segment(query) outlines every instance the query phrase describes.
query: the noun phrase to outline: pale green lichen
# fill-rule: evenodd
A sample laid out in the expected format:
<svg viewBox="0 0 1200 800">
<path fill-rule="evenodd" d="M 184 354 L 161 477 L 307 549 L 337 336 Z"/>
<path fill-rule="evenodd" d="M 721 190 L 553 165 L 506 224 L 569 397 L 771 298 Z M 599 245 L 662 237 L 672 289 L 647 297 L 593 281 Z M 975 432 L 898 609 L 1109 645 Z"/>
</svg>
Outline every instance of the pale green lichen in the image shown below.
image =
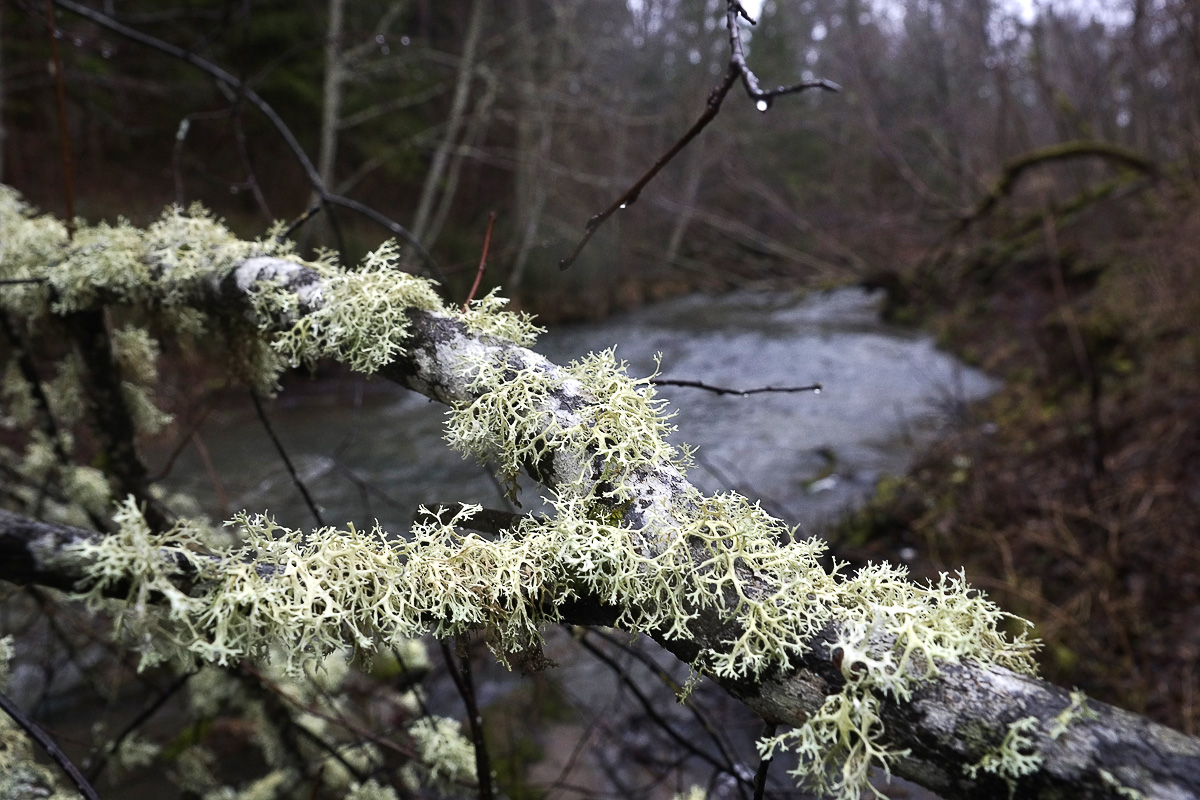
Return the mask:
<svg viewBox="0 0 1200 800">
<path fill-rule="evenodd" d="M 0 712 L 0 798 L 38 798 L 42 800 L 65 800 L 78 796 L 73 792 L 57 786 L 57 777 L 54 771 L 37 763 L 31 742 L 8 714 Z M 14 655 L 13 636 L 0 637 L 0 691 L 6 691 L 8 687 L 10 664 Z"/>
<path fill-rule="evenodd" d="M 428 631 L 443 636 L 490 628 L 501 652 L 524 649 L 556 615 L 561 602 L 584 592 L 620 609 L 619 627 L 677 638 L 690 636 L 689 623 L 706 608 L 737 622 L 732 636 L 700 656 L 696 666 L 722 677 L 755 678 L 808 651 L 813 634 L 840 620 L 845 627 L 837 643 L 847 684 L 801 727 L 770 741 L 767 748 L 794 747 L 803 755 L 801 776 L 819 791 L 846 798 L 863 788 L 871 766 L 887 768 L 899 754 L 883 746 L 878 693 L 906 700 L 914 687 L 934 674 L 937 662 L 969 658 L 1028 670 L 1029 644 L 1004 640 L 995 627 L 1004 615 L 951 577 L 926 587 L 910 583 L 902 571 L 877 565 L 843 581 L 819 568 L 823 544 L 816 540 L 779 542 L 789 531 L 742 498 L 727 494 L 698 503 L 692 519 L 682 524 L 650 555 L 641 548 L 635 531 L 590 520 L 583 500 L 557 500 L 557 514 L 548 521 L 529 520 L 493 541 L 457 529 L 476 510 L 470 507 L 416 527 L 409 541 L 389 541 L 381 531 L 323 529 L 307 537 L 259 517 L 241 517 L 247 540 L 242 549 L 192 561 L 201 589 L 184 600 L 168 597 L 169 612 L 160 629 L 176 648 L 219 663 L 271 657 L 273 642 L 291 643 L 273 656 L 296 675 L 346 642 L 370 651 Z M 148 572 L 150 585 L 160 584 L 153 551 L 177 553 L 180 532 L 152 540 L 135 519 L 133 527 L 149 562 L 112 569 Z M 1007 777 L 1020 771 L 1012 758 L 1025 755 L 1019 727 L 994 756 L 977 767 Z M 132 549 L 128 541 L 116 547 L 108 563 Z"/>
<path fill-rule="evenodd" d="M 61 427 L 70 427 L 76 425 L 84 418 L 87 408 L 83 368 L 77 356 L 71 352 L 59 362 L 57 372 L 53 380 L 46 385 L 44 391 L 51 413 L 57 425 Z"/>
<path fill-rule="evenodd" d="M 442 304 L 430 281 L 397 270 L 398 247 L 391 240 L 368 256 L 359 271 L 345 272 L 321 264 L 311 265 L 324 280 L 320 293 L 321 306 L 302 315 L 297 307 L 297 293 L 260 281 L 253 291 L 254 303 L 264 327 L 270 328 L 279 317 L 298 317 L 293 326 L 274 337 L 273 346 L 293 366 L 323 358 L 333 358 L 366 375 L 374 372 L 403 353 L 409 325 L 408 314 L 412 309 L 441 310 Z"/>
<path fill-rule="evenodd" d="M 914 689 L 937 674 L 937 664 L 969 659 L 985 663 L 993 663 L 1029 673 L 1031 645 L 1022 638 L 1007 640 L 997 627 L 1008 616 L 978 595 L 972 594 L 961 580 L 942 575 L 937 584 L 921 585 L 908 581 L 904 569 L 883 565 L 869 565 L 830 591 L 839 636 L 828 646 L 846 681 L 841 691 L 833 695 L 801 726 L 759 744 L 765 756 L 779 749 L 793 749 L 801 759 L 794 774 L 818 792 L 839 798 L 857 798 L 866 787 L 881 796 L 867 781 L 872 766 L 890 773 L 890 765 L 907 752 L 882 745 L 884 730 L 878 695 L 887 695 L 908 702 Z"/>
<path fill-rule="evenodd" d="M 973 779 L 981 772 L 993 774 L 1006 781 L 1010 791 L 1010 796 L 1015 792 L 1016 782 L 1019 778 L 1036 772 L 1044 762 L 1044 757 L 1037 751 L 1037 744 L 1033 736 L 1038 730 L 1041 722 L 1035 717 L 1031 716 L 1017 720 L 1009 725 L 1005 736 L 999 746 L 985 754 L 983 758 L 975 764 L 964 767 L 964 774 Z"/>
<path fill-rule="evenodd" d="M 1109 787 L 1116 793 L 1118 797 L 1126 798 L 1126 800 L 1148 800 L 1148 796 L 1144 792 L 1128 786 L 1122 783 L 1117 777 L 1107 770 L 1101 768 L 1098 773 L 1105 786 Z"/>
<path fill-rule="evenodd" d="M 299 780 L 299 776 L 292 770 L 275 770 L 255 780 L 249 782 L 241 788 L 226 786 L 210 791 L 203 795 L 203 800 L 278 800 L 287 795 L 285 789 Z"/>
<path fill-rule="evenodd" d="M 463 787 L 477 783 L 474 744 L 463 735 L 460 723 L 454 720 L 437 716 L 418 719 L 407 729 L 421 763 L 407 763 L 402 772 L 406 783 L 413 792 L 423 786 L 430 786 L 444 796 L 456 796 L 461 793 Z"/>
<path fill-rule="evenodd" d="M 152 386 L 158 381 L 158 371 L 156 366 L 160 353 L 159 343 L 141 326 L 127 325 L 111 332 L 111 339 L 114 358 L 124 378 L 140 386 Z"/>
<path fill-rule="evenodd" d="M 70 500 L 89 512 L 98 515 L 106 513 L 112 505 L 113 500 L 110 486 L 105 475 L 101 470 L 91 467 L 69 467 L 64 481 L 64 488 Z"/>
<path fill-rule="evenodd" d="M 36 418 L 37 408 L 30 385 L 23 376 L 15 359 L 7 364 L 4 372 L 3 381 L 0 385 L 0 425 L 12 431 L 30 426 Z"/>
<path fill-rule="evenodd" d="M 118 747 L 113 759 L 113 766 L 120 772 L 129 773 L 147 766 L 154 762 L 160 755 L 162 751 L 162 745 L 143 738 L 138 732 L 134 731 L 126 735 Z"/>
<path fill-rule="evenodd" d="M 421 309 L 458 316 L 473 331 L 520 344 L 530 344 L 538 331 L 527 315 L 503 312 L 506 301 L 492 293 L 477 301 L 463 314 L 443 306 L 433 283 L 400 270 L 399 246 L 390 241 L 368 255 L 358 270 L 342 270 L 328 254 L 312 262 L 297 258 L 293 245 L 270 234 L 254 242 L 239 239 L 202 207 L 170 208 L 144 231 L 123 220 L 115 224 L 81 225 L 70 240 L 62 223 L 33 213 L 13 190 L 0 186 L 0 278 L 44 281 L 7 285 L 0 306 L 31 327 L 48 314 L 63 314 L 108 303 L 142 307 L 179 333 L 195 339 L 227 339 L 229 359 L 254 368 L 234 372 L 257 387 L 272 386 L 283 364 L 295 365 L 329 357 L 369 374 L 403 353 L 410 310 Z M 268 279 L 250 286 L 250 310 L 259 336 L 222 336 L 228 309 L 210 307 L 212 287 L 248 259 L 265 256 L 283 259 L 316 275 L 320 288 L 303 298 L 293 287 Z M 153 362 L 153 341 L 141 329 L 114 332 L 115 352 L 130 374 Z M 268 358 L 245 338 L 265 342 L 279 357 Z M 132 351 L 141 348 L 143 358 L 132 357 Z"/>
<path fill-rule="evenodd" d="M 511 483 L 525 466 L 537 468 L 546 457 L 569 448 L 578 454 L 576 474 L 558 476 L 557 492 L 586 495 L 598 484 L 606 485 L 597 498 L 623 500 L 620 491 L 626 479 L 636 468 L 667 463 L 683 469 L 688 458 L 665 441 L 674 429 L 649 379 L 630 379 L 625 362 L 617 362 L 612 349 L 589 355 L 560 369 L 539 361 L 521 363 L 503 354 L 493 360 L 467 365 L 474 373 L 470 388 L 478 391 L 474 401 L 457 405 L 449 414 L 447 439 L 453 447 L 482 461 L 497 463 L 501 476 Z M 570 412 L 552 407 L 550 400 L 552 393 L 565 393 L 581 399 Z M 591 464 L 598 462 L 603 466 L 603 474 L 591 475 Z"/>
<path fill-rule="evenodd" d="M 351 783 L 345 796 L 345 800 L 399 800 L 398 796 L 391 786 L 382 785 L 372 779 L 363 783 L 355 782 Z"/>
<path fill-rule="evenodd" d="M 498 289 L 494 289 L 482 298 L 470 301 L 466 311 L 461 313 L 460 318 L 469 330 L 477 334 L 495 337 L 525 347 L 532 345 L 538 336 L 544 329 L 534 324 L 531 315 L 524 313 L 504 313 L 509 301 L 497 294 Z"/>
<path fill-rule="evenodd" d="M 1049 733 L 1051 740 L 1058 740 L 1075 721 L 1098 719 L 1098 714 L 1088 706 L 1086 693 L 1076 689 L 1071 691 L 1069 705 L 1057 715 Z"/>
</svg>

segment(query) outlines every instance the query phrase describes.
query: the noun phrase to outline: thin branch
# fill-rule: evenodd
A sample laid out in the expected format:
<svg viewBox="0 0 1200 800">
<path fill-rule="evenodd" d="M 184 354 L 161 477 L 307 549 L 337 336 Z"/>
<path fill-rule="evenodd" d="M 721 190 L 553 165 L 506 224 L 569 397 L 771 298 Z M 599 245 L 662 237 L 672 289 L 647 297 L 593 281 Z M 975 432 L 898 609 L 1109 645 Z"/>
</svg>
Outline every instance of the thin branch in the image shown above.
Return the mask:
<svg viewBox="0 0 1200 800">
<path fill-rule="evenodd" d="M 331 723 L 359 737 L 408 760 L 424 763 L 415 750 L 404 746 L 361 725 L 340 715 L 331 714 L 312 704 L 306 703 L 290 694 L 264 674 L 251 661 L 245 660 L 239 664 L 240 671 L 252 677 L 268 690 L 293 707 Z"/>
<path fill-rule="evenodd" d="M 298 229 L 319 213 L 324 208 L 320 203 L 316 203 L 306 210 L 287 225 L 285 228 L 275 235 L 274 239 L 277 243 L 281 243 L 294 233 Z"/>
<path fill-rule="evenodd" d="M 185 196 L 182 165 L 184 145 L 194 121 L 222 119 L 232 115 L 234 111 L 233 107 L 213 111 L 189 113 L 182 118 L 176 131 L 174 144 L 172 148 L 172 170 L 175 192 L 175 203 L 181 207 L 185 206 Z"/>
<path fill-rule="evenodd" d="M 773 759 L 771 756 L 761 758 L 760 763 L 753 780 L 754 786 L 754 800 L 763 800 L 769 769 Z M 760 740 L 768 740 L 774 737 L 777 729 L 777 724 L 769 722 L 765 724 L 763 734 Z"/>
<path fill-rule="evenodd" d="M 683 687 L 660 665 L 645 652 L 622 641 L 619 636 L 608 632 L 601 628 L 579 628 L 581 638 L 592 636 L 598 637 L 613 647 L 621 650 L 639 662 L 649 671 L 670 691 L 677 696 L 682 695 Z M 736 761 L 729 745 L 709 718 L 704 714 L 691 695 L 679 703 L 691 713 L 696 722 L 706 733 L 723 758 L 731 764 Z"/>
<path fill-rule="evenodd" d="M 157 473 L 147 478 L 149 482 L 156 483 L 166 478 L 171 472 L 176 461 L 190 442 L 216 406 L 224 397 L 230 387 L 228 380 L 192 422 L 176 444 Z"/>
<path fill-rule="evenodd" d="M 181 676 L 161 693 L 153 702 L 133 719 L 109 745 L 93 766 L 89 769 L 87 777 L 90 781 L 94 781 L 102 774 L 108 763 L 110 756 L 117 752 L 124 740 L 168 702 L 187 682 L 196 672 L 189 672 Z"/>
<path fill-rule="evenodd" d="M 440 640 L 439 645 L 447 666 L 447 670 L 461 697 L 467 712 L 469 728 L 474 746 L 479 796 L 480 800 L 492 800 L 491 769 L 484 734 L 482 717 L 477 701 L 470 665 L 469 655 L 465 648 L 465 641 L 460 642 L 463 649 L 459 659 L 461 669 L 455 666 L 453 653 L 445 640 Z"/>
<path fill-rule="evenodd" d="M 325 523 L 319 510 L 303 481 L 298 474 L 292 461 L 270 423 L 257 392 L 251 389 L 250 393 L 256 413 L 267 434 L 290 475 L 292 481 L 302 496 L 319 527 L 324 527 Z"/>
<path fill-rule="evenodd" d="M 599 227 L 618 211 L 626 208 L 637 200 L 643 188 L 716 117 L 726 96 L 739 77 L 738 69 L 731 63 L 723 80 L 711 92 L 703 112 L 687 132 L 640 178 L 623 194 L 611 203 L 609 207 L 588 220 L 582 237 L 571 253 L 559 262 L 560 270 L 565 270 L 572 265 Z"/>
<path fill-rule="evenodd" d="M 711 92 L 702 113 L 684 135 L 653 164 L 631 187 L 604 210 L 588 220 L 582 237 L 570 254 L 558 262 L 561 270 L 565 270 L 573 264 L 599 227 L 617 212 L 636 202 L 645 186 L 716 117 L 728 92 L 740 77 L 749 97 L 756 102 L 757 108 L 764 112 L 768 110 L 774 98 L 781 95 L 798 93 L 811 89 L 822 89 L 828 91 L 840 91 L 840 86 L 826 79 L 812 80 L 770 90 L 761 90 L 757 78 L 746 63 L 737 20 L 739 16 L 753 22 L 737 0 L 727 0 L 727 21 L 731 50 L 729 66 L 723 79 Z"/>
<path fill-rule="evenodd" d="M 793 386 L 783 387 L 765 386 L 746 389 L 734 389 L 723 387 L 713 386 L 700 381 L 677 379 L 650 378 L 649 383 L 658 386 L 674 386 L 700 389 L 720 395 L 727 394 L 745 396 L 762 393 L 786 393 L 809 392 L 820 394 L 823 388 L 821 383 L 816 383 L 804 386 Z"/>
<path fill-rule="evenodd" d="M 107 15 L 71 0 L 52 0 L 55 4 L 89 20 L 118 35 L 176 58 L 198 69 L 247 100 L 271 122 L 303 170 L 310 184 L 323 202 L 347 207 L 371 219 L 405 240 L 413 247 L 434 276 L 442 280 L 441 275 L 431 257 L 414 235 L 405 228 L 376 210 L 356 201 L 328 192 L 315 166 L 291 130 L 275 110 L 250 86 L 222 68 L 193 52 L 122 24 Z"/>
<path fill-rule="evenodd" d="M 802 81 L 788 86 L 780 86 L 770 90 L 762 90 L 757 77 L 749 67 L 746 61 L 738 18 L 744 19 L 751 25 L 757 24 L 737 0 L 727 0 L 727 27 L 729 32 L 731 68 L 736 67 L 740 75 L 747 95 L 756 102 L 756 108 L 763 113 L 769 109 L 775 97 L 803 92 L 809 89 L 817 88 L 836 92 L 842 88 L 834 82 L 824 79 Z"/>
<path fill-rule="evenodd" d="M 446 278 L 430 254 L 426 250 L 417 237 L 405 227 L 387 217 L 380 212 L 360 202 L 341 195 L 331 194 L 325 194 L 324 201 L 329 204 L 342 206 L 355 211 L 380 225 L 405 241 L 413 247 L 421 261 L 433 276 L 444 284 Z"/>
<path fill-rule="evenodd" d="M 81 794 L 88 800 L 99 800 L 99 797 L 87 780 L 78 769 L 47 734 L 27 716 L 4 694 L 0 692 L 0 708 L 41 747 L 48 755 L 69 777 Z"/>
<path fill-rule="evenodd" d="M 49 281 L 43 277 L 37 277 L 34 278 L 0 279 L 0 285 L 27 284 L 43 284 Z"/>
<path fill-rule="evenodd" d="M 478 289 L 487 265 L 487 259 L 491 237 L 496 217 L 496 212 L 490 211 L 488 218 L 488 223 L 480 260 L 474 282 L 461 309 L 462 313 L 466 313 L 472 300 L 473 300 Z"/>
<path fill-rule="evenodd" d="M 685 752 L 707 763 L 719 772 L 727 774 L 740 784 L 748 782 L 740 775 L 732 763 L 724 763 L 698 747 L 681 733 L 668 721 L 663 718 L 637 683 L 629 675 L 627 671 L 610 656 L 588 640 L 586 634 L 577 638 L 578 643 L 594 657 L 610 668 L 636 699 L 650 719 L 661 729 Z"/>
</svg>

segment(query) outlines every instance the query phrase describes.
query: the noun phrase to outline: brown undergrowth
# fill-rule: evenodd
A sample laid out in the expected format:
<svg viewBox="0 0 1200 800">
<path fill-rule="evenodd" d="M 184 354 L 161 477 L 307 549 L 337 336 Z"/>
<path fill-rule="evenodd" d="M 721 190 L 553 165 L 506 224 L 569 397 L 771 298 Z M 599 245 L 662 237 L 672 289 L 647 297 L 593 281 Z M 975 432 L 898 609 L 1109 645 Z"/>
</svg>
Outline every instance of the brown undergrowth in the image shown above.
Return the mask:
<svg viewBox="0 0 1200 800">
<path fill-rule="evenodd" d="M 1176 190 L 1169 198 L 1163 189 L 1101 209 L 1075 228 L 1052 230 L 1003 265 L 986 268 L 987 280 L 973 279 L 971 257 L 956 263 L 958 277 L 934 293 L 911 279 L 908 311 L 938 332 L 944 344 L 1005 381 L 1005 389 L 969 411 L 955 431 L 928 453 L 906 477 L 883 482 L 873 502 L 834 532 L 835 540 L 855 557 L 880 558 L 905 545 L 915 551 L 915 573 L 964 567 L 970 579 L 1007 610 L 1033 620 L 1045 645 L 1041 660 L 1046 677 L 1196 735 L 1200 727 L 1200 324 L 1200 203 Z"/>
</svg>

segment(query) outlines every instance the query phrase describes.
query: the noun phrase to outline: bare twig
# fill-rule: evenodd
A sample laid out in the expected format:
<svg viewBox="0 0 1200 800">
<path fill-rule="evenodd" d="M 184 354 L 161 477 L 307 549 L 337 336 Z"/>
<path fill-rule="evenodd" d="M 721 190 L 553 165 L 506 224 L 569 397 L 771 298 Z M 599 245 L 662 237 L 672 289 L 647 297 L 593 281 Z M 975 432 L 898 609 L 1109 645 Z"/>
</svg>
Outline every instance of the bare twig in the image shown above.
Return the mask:
<svg viewBox="0 0 1200 800">
<path fill-rule="evenodd" d="M 301 214 L 292 221 L 274 237 L 276 242 L 282 242 L 290 236 L 299 228 L 319 213 L 323 207 L 320 203 L 316 203 Z"/>
<path fill-rule="evenodd" d="M 478 785 L 478 793 L 480 800 L 492 800 L 491 768 L 484 736 L 482 716 L 478 706 L 470 665 L 470 658 L 465 648 L 466 641 L 459 641 L 462 649 L 459 659 L 459 667 L 455 665 L 453 652 L 445 640 L 440 640 L 439 644 L 447 666 L 447 670 L 461 697 L 468 713 L 468 723 L 474 747 Z"/>
<path fill-rule="evenodd" d="M 52 0 L 55 4 L 89 20 L 106 29 L 123 37 L 181 60 L 205 73 L 249 102 L 271 122 L 303 170 L 311 186 L 320 198 L 320 203 L 338 205 L 349 208 L 378 223 L 410 244 L 433 275 L 441 280 L 441 276 L 433 259 L 412 233 L 405 228 L 376 210 L 361 203 L 328 191 L 316 168 L 295 135 L 271 105 L 264 100 L 253 88 L 227 71 L 193 52 L 129 27 L 98 11 L 71 0 Z"/>
<path fill-rule="evenodd" d="M 748 783 L 731 761 L 723 762 L 700 748 L 681 733 L 668 721 L 664 719 L 638 684 L 618 662 L 587 639 L 587 630 L 584 635 L 577 637 L 578 643 L 594 657 L 607 666 L 635 698 L 652 721 L 686 753 L 707 763 L 717 771 L 728 775 L 740 784 Z"/>
<path fill-rule="evenodd" d="M 244 660 L 239 665 L 239 670 L 255 679 L 263 687 L 279 697 L 288 704 L 300 710 L 331 723 L 384 749 L 402 757 L 406 760 L 424 763 L 416 751 L 351 720 L 340 714 L 334 715 L 311 703 L 307 703 L 291 695 L 282 687 L 273 681 L 248 660 Z M 302 725 L 299 730 L 305 730 Z"/>
<path fill-rule="evenodd" d="M 738 70 L 732 63 L 722 82 L 715 87 L 707 100 L 705 110 L 687 132 L 640 178 L 623 194 L 614 201 L 603 211 L 589 219 L 585 227 L 584 234 L 571 253 L 559 262 L 560 269 L 564 270 L 571 266 L 593 236 L 596 230 L 618 211 L 626 208 L 637 200 L 643 188 L 717 116 L 725 97 L 738 79 Z"/>
<path fill-rule="evenodd" d="M 775 97 L 797 93 L 816 88 L 836 92 L 842 89 L 839 85 L 826 79 L 809 80 L 786 86 L 780 86 L 770 90 L 762 90 L 756 75 L 747 65 L 738 20 L 740 16 L 752 25 L 756 23 L 737 0 L 727 0 L 727 24 L 731 51 L 730 60 L 731 68 L 737 68 L 748 96 L 755 101 L 757 109 L 762 112 L 768 111 Z"/>
<path fill-rule="evenodd" d="M 109 745 L 105 751 L 90 769 L 87 776 L 90 781 L 94 781 L 102 774 L 108 763 L 111 756 L 119 750 L 124 740 L 168 702 L 186 683 L 196 672 L 189 672 L 181 676 L 157 696 L 155 700 L 133 719 Z"/>
<path fill-rule="evenodd" d="M 426 250 L 417 237 L 406 228 L 378 211 L 360 202 L 341 195 L 331 194 L 326 194 L 323 199 L 327 203 L 348 208 L 370 219 L 405 241 L 413 248 L 431 275 L 445 284 L 445 277 L 430 254 Z"/>
<path fill-rule="evenodd" d="M 759 766 L 754 777 L 754 800 L 763 800 L 766 784 L 768 772 L 773 759 L 770 756 L 761 758 Z M 767 740 L 774 737 L 778 726 L 772 722 L 767 722 L 763 730 L 762 740 Z"/>
<path fill-rule="evenodd" d="M 319 510 L 303 481 L 298 474 L 282 443 L 275 433 L 269 421 L 257 392 L 252 389 L 250 393 L 257 415 L 267 434 L 285 466 L 293 483 L 297 488 L 319 527 L 324 527 L 325 523 Z"/>
<path fill-rule="evenodd" d="M 69 777 L 81 794 L 89 800 L 99 800 L 99 796 L 79 770 L 66 756 L 46 733 L 27 716 L 5 695 L 0 692 L 0 708 L 41 747 L 48 755 Z"/>
<path fill-rule="evenodd" d="M 558 262 L 560 269 L 565 270 L 576 260 L 598 228 L 617 212 L 636 202 L 645 186 L 716 117 L 728 92 L 740 77 L 749 97 L 756 102 L 756 107 L 763 112 L 768 110 L 774 98 L 781 95 L 798 93 L 811 89 L 822 89 L 828 91 L 840 91 L 840 86 L 826 79 L 812 80 L 764 91 L 746 62 L 737 21 L 739 16 L 755 24 L 737 0 L 727 0 L 727 23 L 731 48 L 730 62 L 724 78 L 710 93 L 705 109 L 688 131 L 649 168 L 631 187 L 604 210 L 588 220 L 582 237 L 570 254 Z"/>
<path fill-rule="evenodd" d="M 495 211 L 489 212 L 488 221 L 482 252 L 475 279 L 468 295 L 462 306 L 462 313 L 466 313 L 469 307 L 470 303 L 474 298 L 479 286 L 487 265 L 487 259 L 491 237 L 496 216 Z"/>
<path fill-rule="evenodd" d="M 762 393 L 786 393 L 809 392 L 820 394 L 823 388 L 821 383 L 816 383 L 804 386 L 775 387 L 771 386 L 765 386 L 746 389 L 734 389 L 709 385 L 700 381 L 675 379 L 650 378 L 649 383 L 658 386 L 674 386 L 700 389 L 720 395 L 730 394 L 744 396 Z"/>
<path fill-rule="evenodd" d="M 194 419 L 186 431 L 179 439 L 158 472 L 147 478 L 152 483 L 156 483 L 167 477 L 171 472 L 176 461 L 219 402 L 223 399 L 230 386 L 228 380 L 215 395 L 211 397 L 209 401 L 198 416 Z"/>
</svg>

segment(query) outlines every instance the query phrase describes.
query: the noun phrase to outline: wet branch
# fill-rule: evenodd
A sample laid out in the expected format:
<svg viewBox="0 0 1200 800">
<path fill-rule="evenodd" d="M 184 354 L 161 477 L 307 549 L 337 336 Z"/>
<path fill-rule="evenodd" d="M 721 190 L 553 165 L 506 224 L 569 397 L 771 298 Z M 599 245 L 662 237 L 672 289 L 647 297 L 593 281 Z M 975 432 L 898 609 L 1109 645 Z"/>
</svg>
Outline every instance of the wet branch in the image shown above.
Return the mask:
<svg viewBox="0 0 1200 800">
<path fill-rule="evenodd" d="M 27 716 L 4 694 L 0 692 L 0 709 L 5 713 L 41 747 L 47 754 L 69 777 L 80 793 L 88 800 L 100 800 L 98 795 L 87 780 L 78 769 L 47 734 Z"/>
<path fill-rule="evenodd" d="M 488 222 L 480 259 L 475 279 L 469 292 L 461 308 L 462 313 L 466 313 L 472 300 L 473 300 L 478 289 L 487 266 L 487 260 L 491 238 L 496 217 L 496 213 L 493 211 L 488 214 Z"/>
<path fill-rule="evenodd" d="M 260 398 L 256 391 L 251 389 L 250 393 L 257 416 L 291 478 L 291 482 L 295 485 L 319 527 L 324 527 L 325 523 L 316 504 L 303 481 L 300 477 L 293 463 L 281 441 L 276 434 L 266 414 Z"/>
<path fill-rule="evenodd" d="M 309 209 L 300 219 L 305 220 L 322 207 L 336 205 L 348 208 L 379 224 L 409 244 L 432 274 L 440 280 L 441 276 L 436 264 L 415 235 L 403 226 L 374 209 L 360 202 L 328 191 L 314 164 L 292 131 L 271 105 L 250 86 L 227 71 L 193 52 L 122 24 L 106 14 L 71 0 L 52 0 L 56 5 L 86 19 L 122 37 L 180 60 L 198 69 L 251 104 L 269 120 L 303 170 L 310 185 L 319 198 L 317 207 Z"/>
<path fill-rule="evenodd" d="M 701 389 L 720 395 L 739 395 L 744 397 L 750 395 L 764 393 L 788 393 L 809 392 L 820 394 L 823 389 L 822 383 L 818 383 L 802 386 L 777 387 L 771 386 L 756 387 L 747 389 L 736 389 L 715 386 L 695 380 L 652 378 L 648 381 L 655 386 L 672 386 Z"/>
<path fill-rule="evenodd" d="M 727 21 L 731 51 L 729 65 L 723 79 L 711 92 L 702 113 L 688 130 L 632 186 L 605 209 L 588 220 L 581 238 L 570 254 L 559 261 L 559 268 L 564 271 L 573 264 L 598 229 L 617 212 L 636 202 L 645 186 L 698 135 L 717 115 L 729 91 L 740 78 L 749 97 L 754 100 L 759 111 L 767 111 L 775 97 L 787 94 L 795 94 L 811 89 L 822 89 L 828 91 L 840 91 L 840 85 L 825 79 L 811 80 L 769 90 L 762 90 L 757 78 L 746 62 L 738 21 L 739 16 L 755 24 L 737 0 L 727 0 Z"/>
</svg>

